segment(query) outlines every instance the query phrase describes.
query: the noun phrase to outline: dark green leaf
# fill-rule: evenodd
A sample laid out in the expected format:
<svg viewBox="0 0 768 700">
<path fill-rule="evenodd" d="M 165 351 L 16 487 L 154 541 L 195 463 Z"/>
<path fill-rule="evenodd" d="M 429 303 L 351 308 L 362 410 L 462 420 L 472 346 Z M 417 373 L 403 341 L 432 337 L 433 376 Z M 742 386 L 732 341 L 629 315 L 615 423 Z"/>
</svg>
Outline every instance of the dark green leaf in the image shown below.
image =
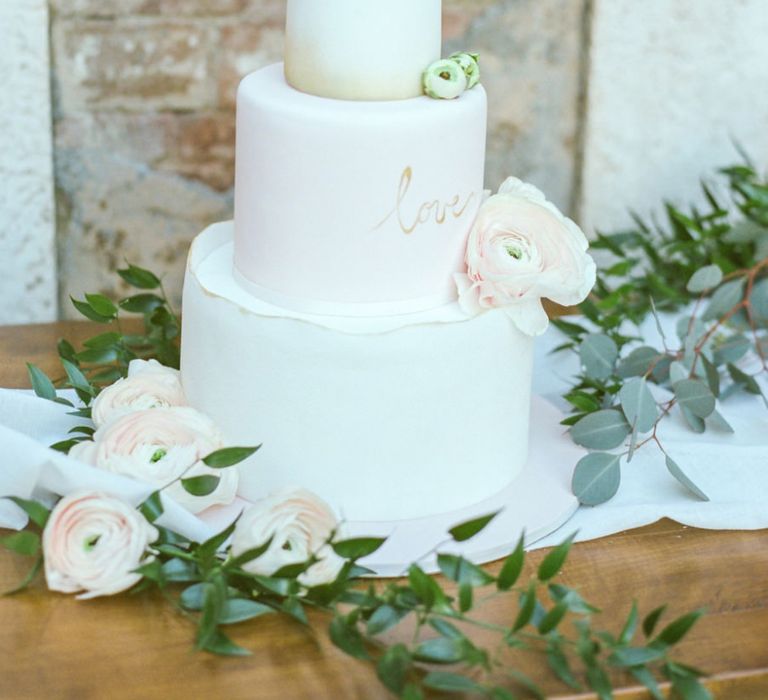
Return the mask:
<svg viewBox="0 0 768 700">
<path fill-rule="evenodd" d="M 433 639 L 427 640 L 419 644 L 415 651 L 414 656 L 417 660 L 428 663 L 449 664 L 457 663 L 463 660 L 465 655 L 465 646 L 462 640 L 443 637 L 439 637 Z"/>
<path fill-rule="evenodd" d="M 631 642 L 634 637 L 638 626 L 639 618 L 637 602 L 633 601 L 631 610 L 627 620 L 619 636 L 619 642 L 625 645 Z"/>
<path fill-rule="evenodd" d="M 95 322 L 104 324 L 112 321 L 114 317 L 111 315 L 102 315 L 94 310 L 89 303 L 77 300 L 72 297 L 69 297 L 72 303 L 79 313 L 88 319 Z"/>
<path fill-rule="evenodd" d="M 76 353 L 75 349 L 69 341 L 63 339 L 58 342 L 57 346 L 57 350 L 60 358 L 69 360 L 71 362 L 76 363 L 75 355 Z"/>
<path fill-rule="evenodd" d="M 562 543 L 549 552 L 544 558 L 541 563 L 538 570 L 538 579 L 544 583 L 557 575 L 565 562 L 572 546 L 576 534 L 575 532 Z"/>
<path fill-rule="evenodd" d="M 355 560 L 363 558 L 375 552 L 386 542 L 386 538 L 354 538 L 333 543 L 333 548 L 336 553 L 343 558 L 350 560 Z"/>
<path fill-rule="evenodd" d="M 520 609 L 513 625 L 513 631 L 517 631 L 523 628 L 531 621 L 537 603 L 535 583 L 531 582 L 528 589 L 521 595 L 520 602 Z"/>
<path fill-rule="evenodd" d="M 426 687 L 444 692 L 464 693 L 479 692 L 483 692 L 483 687 L 473 680 L 465 676 L 446 672 L 430 672 L 425 678 L 423 682 Z"/>
<path fill-rule="evenodd" d="M 495 581 L 494 577 L 489 574 L 478 566 L 461 557 L 447 554 L 439 554 L 437 559 L 439 568 L 446 577 L 455 582 L 472 586 L 484 586 Z"/>
<path fill-rule="evenodd" d="M 185 478 L 181 480 L 182 487 L 190 494 L 194 496 L 201 497 L 207 496 L 214 492 L 220 483 L 220 477 L 212 475 L 203 475 L 195 477 Z"/>
<path fill-rule="evenodd" d="M 673 687 L 678 696 L 683 700 L 712 700 L 713 697 L 707 688 L 705 688 L 697 678 L 689 677 L 673 676 L 672 681 Z"/>
<path fill-rule="evenodd" d="M 104 348 L 90 348 L 76 354 L 76 358 L 78 361 L 88 364 L 104 364 L 116 361 L 118 358 L 118 351 L 113 347 L 108 347 Z"/>
<path fill-rule="evenodd" d="M 309 624 L 304 607 L 297 597 L 290 597 L 284 601 L 281 609 L 287 614 L 301 624 L 305 626 Z"/>
<path fill-rule="evenodd" d="M 429 610 L 443 593 L 437 583 L 416 564 L 412 564 L 409 568 L 408 573 L 409 582 L 413 591 Z"/>
<path fill-rule="evenodd" d="M 441 618 L 433 618 L 428 622 L 432 628 L 444 637 L 452 639 L 464 639 L 465 635 L 453 624 Z"/>
<path fill-rule="evenodd" d="M 564 602 L 560 602 L 551 609 L 544 617 L 538 625 L 538 629 L 541 634 L 547 634 L 557 627 L 565 616 L 568 611 L 568 606 Z"/>
<path fill-rule="evenodd" d="M 702 501 L 707 501 L 711 500 L 707 496 L 682 470 L 672 458 L 667 455 L 666 458 L 666 464 L 667 468 L 674 478 L 694 495 Z"/>
<path fill-rule="evenodd" d="M 629 672 L 645 687 L 646 687 L 654 700 L 665 700 L 664 696 L 661 692 L 652 672 L 644 666 L 638 666 L 640 667 L 628 668 Z"/>
<path fill-rule="evenodd" d="M 135 313 L 148 314 L 153 312 L 159 307 L 163 306 L 166 302 L 155 294 L 139 294 L 120 301 L 120 308 L 129 313 Z"/>
<path fill-rule="evenodd" d="M 366 649 L 362 636 L 355 626 L 348 623 L 346 619 L 340 615 L 336 615 L 330 623 L 329 632 L 331 640 L 336 646 L 347 654 L 358 659 L 369 659 L 370 657 Z"/>
<path fill-rule="evenodd" d="M 149 271 L 133 265 L 129 265 L 128 269 L 119 269 L 117 272 L 127 283 L 134 287 L 141 289 L 157 289 L 161 284 L 159 279 L 156 275 Z"/>
<path fill-rule="evenodd" d="M 24 578 L 13 588 L 1 594 L 4 596 L 10 596 L 25 590 L 32 582 L 38 574 L 43 564 L 44 559 L 42 553 L 40 553 L 32 566 Z"/>
<path fill-rule="evenodd" d="M 589 685 L 597 694 L 600 700 L 613 700 L 613 696 L 612 687 L 608 678 L 602 668 L 598 664 L 587 668 L 587 680 Z"/>
<path fill-rule="evenodd" d="M 572 491 L 582 504 L 592 506 L 600 504 L 609 500 L 615 495 L 619 488 L 621 476 L 620 465 L 620 455 L 598 452 L 585 455 L 577 464 L 572 479 Z"/>
<path fill-rule="evenodd" d="M 499 590 L 504 591 L 508 590 L 514 586 L 518 580 L 522 571 L 524 563 L 525 555 L 524 549 L 525 533 L 523 532 L 520 537 L 514 551 L 505 560 L 496 583 Z"/>
<path fill-rule="evenodd" d="M 114 303 L 110 299 L 103 295 L 99 294 L 85 294 L 86 301 L 92 310 L 98 315 L 105 318 L 112 318 L 116 316 L 118 310 Z"/>
<path fill-rule="evenodd" d="M 56 400 L 56 390 L 52 382 L 45 373 L 33 364 L 27 362 L 27 369 L 32 388 L 36 395 L 41 398 L 49 400 Z"/>
<path fill-rule="evenodd" d="M 705 612 L 702 610 L 698 610 L 682 616 L 672 622 L 664 628 L 654 641 L 662 643 L 666 645 L 673 645 L 680 641 L 690 630 Z"/>
<path fill-rule="evenodd" d="M 268 541 L 254 548 L 248 550 L 228 560 L 225 564 L 225 568 L 235 568 L 240 567 L 260 557 L 268 550 L 272 543 L 274 538 L 270 537 Z"/>
<path fill-rule="evenodd" d="M 467 584 L 461 584 L 459 587 L 459 608 L 462 613 L 469 611 L 472 607 L 473 603 L 473 589 L 471 585 Z"/>
<path fill-rule="evenodd" d="M 139 506 L 139 510 L 148 522 L 153 523 L 164 513 L 160 491 L 155 491 Z"/>
<path fill-rule="evenodd" d="M 274 613 L 276 611 L 271 607 L 255 601 L 241 598 L 230 598 L 225 602 L 219 619 L 219 623 L 225 625 L 234 624 L 253 619 L 266 614 Z"/>
<path fill-rule="evenodd" d="M 377 608 L 368 620 L 367 627 L 367 634 L 370 636 L 376 636 L 385 632 L 395 626 L 407 613 L 407 611 L 401 610 L 387 604 L 384 604 Z"/>
<path fill-rule="evenodd" d="M 95 349 L 113 348 L 119 344 L 122 338 L 121 333 L 111 332 L 106 332 L 84 341 L 83 345 L 88 348 Z M 71 360 L 73 358 L 66 358 Z"/>
<path fill-rule="evenodd" d="M 631 427 L 627 422 L 623 414 L 613 409 L 606 409 L 588 415 L 583 418 L 571 428 L 571 437 L 576 443 L 589 449 L 603 450 L 617 448 L 631 434 Z"/>
<path fill-rule="evenodd" d="M 645 618 L 643 622 L 643 632 L 646 637 L 651 637 L 660 618 L 666 609 L 667 605 L 663 605 L 650 612 Z"/>
<path fill-rule="evenodd" d="M 554 644 L 548 644 L 546 652 L 546 657 L 548 665 L 559 679 L 568 686 L 576 690 L 580 690 L 581 686 L 574 675 L 569 664 L 568 659 L 560 647 Z"/>
<path fill-rule="evenodd" d="M 455 542 L 462 542 L 468 540 L 478 534 L 498 515 L 500 511 L 496 512 L 459 524 L 450 529 L 449 533 Z"/>
<path fill-rule="evenodd" d="M 28 531 L 20 531 L 2 538 L 2 544 L 8 549 L 24 556 L 33 556 L 40 552 L 41 544 L 40 536 L 36 532 Z"/>
<path fill-rule="evenodd" d="M 227 468 L 235 465 L 243 461 L 260 449 L 261 445 L 254 447 L 229 447 L 213 452 L 202 460 L 209 468 Z"/>
<path fill-rule="evenodd" d="M 13 502 L 27 514 L 30 520 L 43 530 L 47 522 L 50 512 L 46 507 L 36 501 L 28 500 L 13 496 L 6 497 Z"/>
<path fill-rule="evenodd" d="M 665 654 L 665 650 L 660 648 L 648 647 L 623 647 L 614 650 L 609 659 L 610 663 L 617 666 L 626 667 L 631 667 L 648 664 L 663 658 Z"/>
<path fill-rule="evenodd" d="M 252 653 L 236 644 L 219 630 L 215 629 L 206 639 L 200 648 L 205 651 L 221 656 L 236 657 L 250 656 Z"/>
<path fill-rule="evenodd" d="M 397 644 L 388 648 L 379 660 L 377 664 L 377 675 L 386 688 L 397 694 L 403 692 L 412 661 L 410 653 L 407 647 L 403 644 Z"/>
</svg>

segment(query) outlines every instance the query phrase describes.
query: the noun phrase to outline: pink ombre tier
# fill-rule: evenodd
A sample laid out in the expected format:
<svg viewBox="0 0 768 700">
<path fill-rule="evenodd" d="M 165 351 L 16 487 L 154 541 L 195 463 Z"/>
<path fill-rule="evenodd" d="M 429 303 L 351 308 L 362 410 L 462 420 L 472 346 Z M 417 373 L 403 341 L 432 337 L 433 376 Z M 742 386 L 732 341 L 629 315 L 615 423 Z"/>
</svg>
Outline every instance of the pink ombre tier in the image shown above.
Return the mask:
<svg viewBox="0 0 768 700">
<path fill-rule="evenodd" d="M 282 63 L 260 70 L 244 79 L 238 93 L 235 216 L 235 277 L 253 295 L 284 308 L 310 313 L 349 316 L 402 314 L 433 308 L 456 298 L 451 274 L 462 269 L 466 238 L 483 196 L 487 104 L 485 92 L 480 86 L 449 102 L 422 97 L 388 102 L 341 101 L 305 94 L 286 84 Z"/>
</svg>

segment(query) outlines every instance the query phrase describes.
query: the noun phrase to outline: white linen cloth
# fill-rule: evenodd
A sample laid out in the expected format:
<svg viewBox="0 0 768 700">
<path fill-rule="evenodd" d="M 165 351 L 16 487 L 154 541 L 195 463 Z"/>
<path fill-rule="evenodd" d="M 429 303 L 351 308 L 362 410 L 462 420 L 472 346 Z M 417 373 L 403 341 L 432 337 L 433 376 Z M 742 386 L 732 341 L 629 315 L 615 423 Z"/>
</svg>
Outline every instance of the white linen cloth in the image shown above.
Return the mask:
<svg viewBox="0 0 768 700">
<path fill-rule="evenodd" d="M 618 494 L 609 502 L 596 507 L 582 507 L 560 530 L 534 543 L 533 548 L 554 545 L 578 529 L 577 541 L 586 540 L 645 525 L 666 517 L 691 526 L 712 529 L 759 529 L 768 527 L 768 410 L 760 397 L 738 394 L 723 402 L 719 409 L 735 429 L 735 434 L 711 431 L 697 436 L 687 429 L 676 412 L 664 421 L 659 437 L 668 453 L 711 500 L 704 503 L 688 493 L 667 471 L 662 455 L 653 443 L 637 451 L 631 463 L 622 465 L 622 481 Z M 138 505 L 153 491 L 153 487 L 82 464 L 46 447 L 65 438 L 68 430 L 84 421 L 67 415 L 68 407 L 40 399 L 25 391 L 0 389 L 0 495 L 47 500 L 78 490 L 99 490 L 123 496 Z M 561 394 L 567 389 L 569 380 L 578 370 L 578 357 L 572 352 L 549 354 L 564 338 L 552 327 L 538 342 L 533 392 L 566 409 Z M 160 523 L 196 541 L 211 535 L 230 515 L 234 509 L 213 509 L 198 519 L 164 497 L 166 511 Z M 0 527 L 19 529 L 26 525 L 26 515 L 9 500 L 0 500 Z M 652 321 L 642 327 L 641 335 L 652 345 L 659 337 Z M 764 376 L 758 380 L 768 396 L 768 382 Z M 73 392 L 59 392 L 73 399 Z"/>
</svg>

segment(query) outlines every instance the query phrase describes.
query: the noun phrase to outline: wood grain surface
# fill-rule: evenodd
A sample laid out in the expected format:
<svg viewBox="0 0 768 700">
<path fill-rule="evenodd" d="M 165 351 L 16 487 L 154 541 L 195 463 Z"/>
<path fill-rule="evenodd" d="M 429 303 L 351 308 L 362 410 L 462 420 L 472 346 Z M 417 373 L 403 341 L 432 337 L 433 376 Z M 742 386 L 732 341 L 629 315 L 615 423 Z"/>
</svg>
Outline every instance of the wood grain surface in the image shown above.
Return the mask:
<svg viewBox="0 0 768 700">
<path fill-rule="evenodd" d="M 251 657 L 231 661 L 192 651 L 193 626 L 155 594 L 138 594 L 85 602 L 47 592 L 40 579 L 29 591 L 0 599 L 0 699 L 89 699 L 196 698 L 388 698 L 371 669 L 337 651 L 327 640 L 322 615 L 312 615 L 316 632 L 274 615 L 231 628 L 234 639 L 254 652 Z M 710 673 L 708 684 L 717 699 L 768 700 L 768 532 L 703 531 L 663 521 L 651 526 L 576 545 L 559 581 L 578 588 L 586 599 L 602 608 L 601 626 L 617 632 L 634 598 L 645 613 L 663 601 L 669 603 L 669 617 L 703 606 L 709 612 L 680 646 L 679 658 Z M 62 336 L 75 340 L 95 334 L 91 324 L 54 324 L 42 326 L 0 328 L 0 386 L 26 387 L 25 361 L 31 361 L 55 375 L 55 342 Z M 569 692 L 551 679 L 540 659 L 529 654 L 513 659 L 544 686 L 549 698 L 575 700 L 594 696 Z M 23 557 L 0 550 L 0 590 L 8 590 L 23 577 L 29 562 Z M 511 620 L 517 605 L 505 598 L 496 598 L 481 609 L 487 620 Z M 628 678 L 616 677 L 616 698 L 638 700 L 649 696 Z M 529 553 L 528 569 L 531 573 L 546 551 Z"/>
</svg>

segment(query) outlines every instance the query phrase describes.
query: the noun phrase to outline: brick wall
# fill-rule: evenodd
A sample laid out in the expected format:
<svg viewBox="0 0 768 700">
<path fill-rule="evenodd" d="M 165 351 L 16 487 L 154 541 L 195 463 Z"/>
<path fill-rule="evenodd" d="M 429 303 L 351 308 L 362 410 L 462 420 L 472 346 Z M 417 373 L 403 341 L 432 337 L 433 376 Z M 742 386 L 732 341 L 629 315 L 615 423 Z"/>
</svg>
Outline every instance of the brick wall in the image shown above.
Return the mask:
<svg viewBox="0 0 768 700">
<path fill-rule="evenodd" d="M 121 290 L 112 271 L 126 259 L 164 273 L 173 296 L 179 296 L 185 258 L 190 239 L 209 223 L 231 217 L 234 146 L 234 98 L 238 80 L 248 72 L 281 59 L 285 0 L 51 0 L 54 104 L 54 125 L 60 283 L 63 315 L 71 316 L 67 296 L 97 290 L 113 295 Z M 505 175 L 513 173 L 542 185 L 560 205 L 568 207 L 572 200 L 579 125 L 578 115 L 584 0 L 444 0 L 446 51 L 469 47 L 481 51 L 490 101 L 488 186 L 496 186 Z"/>
</svg>

